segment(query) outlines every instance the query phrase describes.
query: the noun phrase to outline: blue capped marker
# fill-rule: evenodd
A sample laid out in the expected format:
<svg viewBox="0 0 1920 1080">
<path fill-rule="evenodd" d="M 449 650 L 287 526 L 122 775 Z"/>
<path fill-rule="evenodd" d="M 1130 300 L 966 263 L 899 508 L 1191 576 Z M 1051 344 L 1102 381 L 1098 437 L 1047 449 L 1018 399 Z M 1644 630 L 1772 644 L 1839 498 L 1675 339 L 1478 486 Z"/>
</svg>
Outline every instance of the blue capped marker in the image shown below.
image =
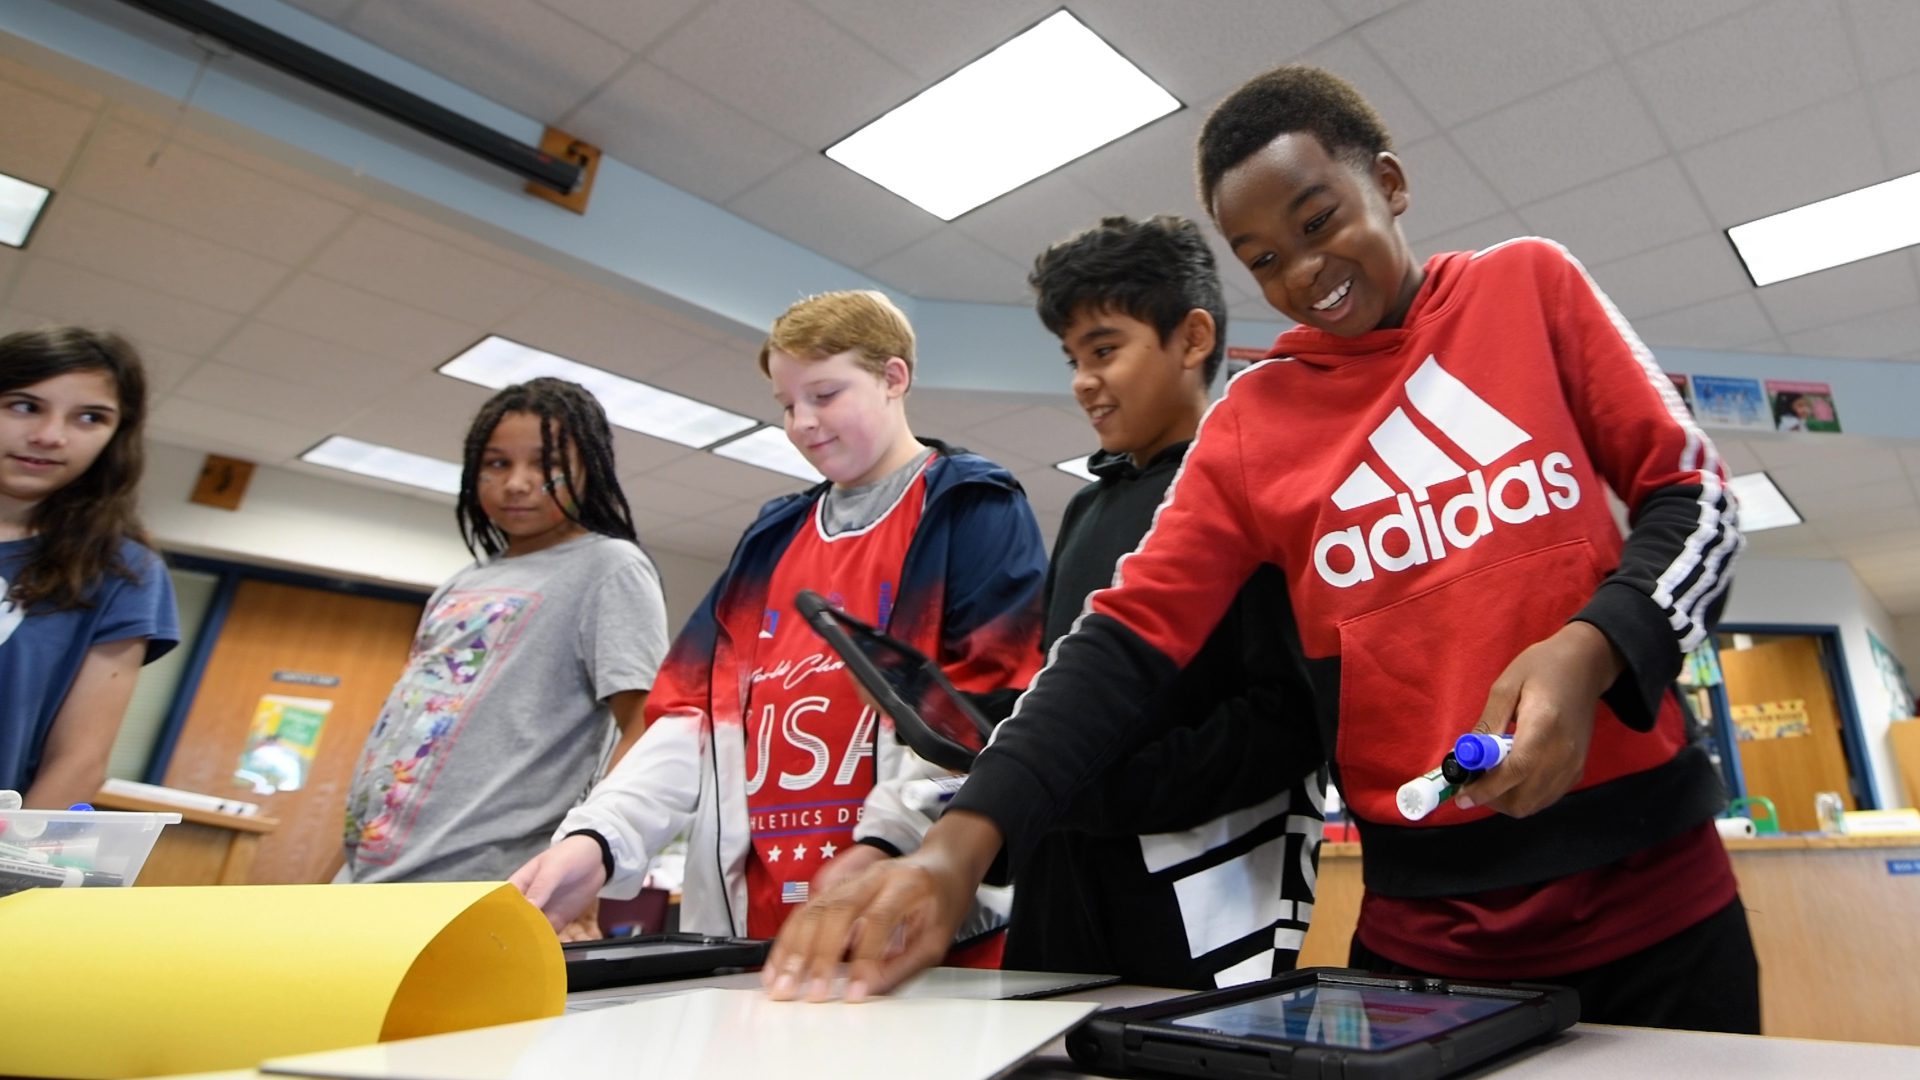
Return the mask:
<svg viewBox="0 0 1920 1080">
<path fill-rule="evenodd" d="M 1461 767 L 1474 772 L 1486 771 L 1500 764 L 1511 752 L 1512 736 L 1474 733 L 1461 736 L 1456 742 L 1453 754 Z"/>
</svg>

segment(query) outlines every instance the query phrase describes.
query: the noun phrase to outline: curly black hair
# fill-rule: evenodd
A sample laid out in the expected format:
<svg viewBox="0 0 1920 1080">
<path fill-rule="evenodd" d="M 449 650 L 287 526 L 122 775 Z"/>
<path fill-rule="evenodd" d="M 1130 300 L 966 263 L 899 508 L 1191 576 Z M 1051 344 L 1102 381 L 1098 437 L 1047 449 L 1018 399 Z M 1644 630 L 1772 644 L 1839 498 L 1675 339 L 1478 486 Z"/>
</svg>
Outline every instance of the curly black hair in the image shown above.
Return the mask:
<svg viewBox="0 0 1920 1080">
<path fill-rule="evenodd" d="M 1215 323 L 1215 346 L 1202 367 L 1203 380 L 1210 386 L 1223 360 L 1228 317 L 1213 253 L 1194 221 L 1171 215 L 1159 215 L 1142 222 L 1121 215 L 1103 218 L 1099 224 L 1047 248 L 1035 261 L 1027 281 L 1036 291 L 1036 308 L 1042 323 L 1059 337 L 1079 310 L 1089 307 L 1130 316 L 1154 326 L 1163 344 L 1194 308 L 1208 311 Z"/>
<path fill-rule="evenodd" d="M 456 512 L 466 546 L 475 556 L 495 557 L 507 549 L 507 536 L 487 517 L 479 501 L 478 486 L 485 446 L 502 418 L 511 413 L 529 413 L 541 419 L 543 470 L 550 476 L 557 472 L 575 495 L 576 508 L 561 504 L 568 517 L 591 532 L 639 544 L 630 509 L 616 474 L 612 433 L 604 409 L 589 391 L 575 382 L 543 376 L 503 388 L 484 404 L 471 424 L 465 440 L 462 477 Z M 572 457 L 564 449 L 571 441 L 585 475 L 575 478 Z"/>
<path fill-rule="evenodd" d="M 1369 165 L 1379 153 L 1392 150 L 1391 137 L 1378 113 L 1349 82 L 1321 68 L 1289 64 L 1254 77 L 1223 100 L 1207 118 L 1199 138 L 1197 158 L 1201 204 L 1211 212 L 1214 193 L 1222 176 L 1281 136 L 1302 131 L 1315 135 L 1330 154 L 1345 155 L 1357 165 Z"/>
</svg>

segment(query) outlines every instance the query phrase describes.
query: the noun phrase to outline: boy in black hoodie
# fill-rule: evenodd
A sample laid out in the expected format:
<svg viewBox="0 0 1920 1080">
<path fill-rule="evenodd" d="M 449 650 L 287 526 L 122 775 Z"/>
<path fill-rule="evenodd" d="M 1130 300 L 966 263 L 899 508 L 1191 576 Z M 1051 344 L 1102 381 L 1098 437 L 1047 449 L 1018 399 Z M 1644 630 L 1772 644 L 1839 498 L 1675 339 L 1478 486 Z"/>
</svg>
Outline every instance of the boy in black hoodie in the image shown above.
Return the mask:
<svg viewBox="0 0 1920 1080">
<path fill-rule="evenodd" d="M 1281 573 L 1269 566 L 1254 576 L 1160 705 L 1172 730 L 1120 762 L 1077 797 L 1065 828 L 1050 833 L 1014 870 L 1014 904 L 1004 964 L 1007 968 L 1118 973 L 1132 983 L 1200 989 L 1237 984 L 1291 970 L 1311 916 L 1326 783 L 1310 695 Z M 1221 365 L 1226 315 L 1212 253 L 1193 222 L 1165 215 L 1141 222 L 1115 216 L 1043 252 L 1030 275 L 1040 319 L 1062 342 L 1075 396 L 1102 445 L 1087 464 L 1097 478 L 1070 501 L 1054 546 L 1046 587 L 1043 650 L 1070 631 L 1091 593 L 1112 583 L 1117 562 L 1144 537 L 1208 406 L 1207 390 Z"/>
</svg>

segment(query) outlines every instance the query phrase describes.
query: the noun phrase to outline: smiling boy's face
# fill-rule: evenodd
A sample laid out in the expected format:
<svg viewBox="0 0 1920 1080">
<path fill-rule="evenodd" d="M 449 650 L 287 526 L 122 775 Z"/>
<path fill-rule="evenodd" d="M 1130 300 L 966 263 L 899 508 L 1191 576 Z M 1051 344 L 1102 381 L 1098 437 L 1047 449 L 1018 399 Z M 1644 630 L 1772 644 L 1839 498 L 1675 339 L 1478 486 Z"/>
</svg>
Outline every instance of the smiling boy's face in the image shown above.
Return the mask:
<svg viewBox="0 0 1920 1080">
<path fill-rule="evenodd" d="M 1406 181 L 1397 159 L 1388 152 L 1376 156 L 1369 167 L 1354 162 L 1349 155 L 1329 153 L 1315 134 L 1302 132 L 1283 135 L 1220 176 L 1211 208 L 1216 223 L 1241 263 L 1248 268 L 1270 305 L 1299 323 L 1345 337 L 1401 325 L 1423 275 L 1396 223 L 1409 204 Z"/>
</svg>

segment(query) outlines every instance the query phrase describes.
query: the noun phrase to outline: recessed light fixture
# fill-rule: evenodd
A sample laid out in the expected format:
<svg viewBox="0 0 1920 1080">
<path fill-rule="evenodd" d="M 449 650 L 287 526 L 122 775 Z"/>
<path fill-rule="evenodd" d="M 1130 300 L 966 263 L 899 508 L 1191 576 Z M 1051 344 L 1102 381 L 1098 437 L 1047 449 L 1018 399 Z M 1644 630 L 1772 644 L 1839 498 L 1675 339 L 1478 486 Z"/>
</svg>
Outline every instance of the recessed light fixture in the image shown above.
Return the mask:
<svg viewBox="0 0 1920 1080">
<path fill-rule="evenodd" d="M 495 389 L 547 375 L 581 384 L 597 398 L 614 425 L 689 447 L 702 448 L 757 426 L 756 420 L 616 374 L 496 336 L 488 337 L 437 369 L 443 374 Z"/>
<path fill-rule="evenodd" d="M 1920 243 L 1920 171 L 1729 228 L 1726 232 L 1756 286 L 1764 286 Z"/>
<path fill-rule="evenodd" d="M 950 220 L 1182 107 L 1180 102 L 1068 12 L 1063 9 L 825 150 L 827 156 L 944 220 Z"/>
<path fill-rule="evenodd" d="M 301 461 L 389 481 L 455 495 L 459 493 L 462 469 L 459 464 L 334 434 L 301 455 Z"/>
<path fill-rule="evenodd" d="M 1088 456 L 1079 456 L 1055 463 L 1054 468 L 1077 478 L 1090 482 L 1098 479 L 1088 468 Z"/>
<path fill-rule="evenodd" d="M 1730 485 L 1738 501 L 1738 520 L 1740 532 L 1748 534 L 1778 528 L 1802 524 L 1804 520 L 1764 471 L 1731 477 Z"/>
<path fill-rule="evenodd" d="M 761 427 L 712 448 L 712 452 L 723 457 L 782 473 L 812 483 L 817 483 L 825 479 L 791 443 L 782 429 L 769 426 Z"/>
<path fill-rule="evenodd" d="M 0 172 L 0 244 L 23 249 L 33 229 L 52 194 L 49 189 Z"/>
</svg>

